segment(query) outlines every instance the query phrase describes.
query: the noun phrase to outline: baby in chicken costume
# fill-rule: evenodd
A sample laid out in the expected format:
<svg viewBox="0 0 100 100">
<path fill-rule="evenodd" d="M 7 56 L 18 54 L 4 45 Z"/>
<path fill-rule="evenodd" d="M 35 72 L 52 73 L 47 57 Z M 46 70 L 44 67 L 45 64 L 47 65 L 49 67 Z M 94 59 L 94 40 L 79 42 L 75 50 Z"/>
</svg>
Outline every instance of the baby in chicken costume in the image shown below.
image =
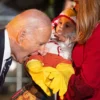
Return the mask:
<svg viewBox="0 0 100 100">
<path fill-rule="evenodd" d="M 71 52 L 74 45 L 74 41 L 76 29 L 76 14 L 74 10 L 72 9 L 67 9 L 63 11 L 62 11 L 59 16 L 55 18 L 52 22 L 52 27 L 53 25 L 51 37 L 50 41 L 46 44 L 47 49 L 48 47 L 48 52 L 51 53 L 56 54 L 63 57 L 63 58 L 71 60 Z"/>
<path fill-rule="evenodd" d="M 67 91 L 68 82 L 72 74 L 74 74 L 74 70 L 72 66 L 71 59 L 71 52 L 74 45 L 74 41 L 76 28 L 76 14 L 74 10 L 72 9 L 67 9 L 63 11 L 62 11 L 59 16 L 52 21 L 52 32 L 51 37 L 49 41 L 46 45 L 46 49 L 48 52 L 47 54 L 43 56 L 39 55 L 34 55 L 29 58 L 27 62 L 26 60 L 26 67 L 29 74 L 32 78 L 33 81 L 42 88 L 42 89 L 49 97 L 51 94 L 51 90 L 54 94 L 58 92 L 59 92 L 60 99 L 63 100 L 64 100 L 64 98 L 63 96 Z"/>
</svg>

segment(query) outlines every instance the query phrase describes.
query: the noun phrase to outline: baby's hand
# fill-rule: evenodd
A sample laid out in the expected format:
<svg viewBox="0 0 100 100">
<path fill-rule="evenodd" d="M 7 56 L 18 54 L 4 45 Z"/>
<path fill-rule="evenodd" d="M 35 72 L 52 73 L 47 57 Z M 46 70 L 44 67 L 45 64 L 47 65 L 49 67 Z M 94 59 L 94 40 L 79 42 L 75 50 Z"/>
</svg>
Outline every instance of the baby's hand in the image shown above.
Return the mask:
<svg viewBox="0 0 100 100">
<path fill-rule="evenodd" d="M 60 33 L 55 33 L 55 37 L 60 41 L 64 42 L 68 39 Z"/>
</svg>

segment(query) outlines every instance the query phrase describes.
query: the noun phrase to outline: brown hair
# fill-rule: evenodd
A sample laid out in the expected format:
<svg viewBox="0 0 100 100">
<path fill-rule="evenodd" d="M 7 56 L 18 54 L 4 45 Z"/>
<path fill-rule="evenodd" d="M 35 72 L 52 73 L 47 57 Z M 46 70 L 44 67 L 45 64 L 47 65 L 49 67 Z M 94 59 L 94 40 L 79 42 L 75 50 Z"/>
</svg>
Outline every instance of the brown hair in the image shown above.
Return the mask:
<svg viewBox="0 0 100 100">
<path fill-rule="evenodd" d="M 92 31 L 97 23 L 100 19 L 100 0 L 79 0 L 79 7 L 77 17 L 77 33 L 76 40 L 77 42 L 82 44 L 86 42 L 88 38 L 92 35 Z"/>
</svg>

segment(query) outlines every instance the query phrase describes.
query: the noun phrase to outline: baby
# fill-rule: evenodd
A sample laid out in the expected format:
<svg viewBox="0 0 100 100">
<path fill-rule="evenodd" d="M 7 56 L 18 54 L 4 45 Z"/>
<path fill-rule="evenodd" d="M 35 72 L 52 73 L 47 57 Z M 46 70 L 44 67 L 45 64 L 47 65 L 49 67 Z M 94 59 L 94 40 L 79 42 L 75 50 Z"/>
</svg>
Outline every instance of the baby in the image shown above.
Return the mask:
<svg viewBox="0 0 100 100">
<path fill-rule="evenodd" d="M 43 56 L 39 55 L 35 55 L 31 56 L 27 62 L 26 61 L 26 66 L 27 70 L 31 77 L 34 82 L 41 87 L 44 92 L 49 96 L 50 96 L 50 92 L 49 87 L 52 90 L 54 94 L 59 91 L 59 95 L 61 99 L 62 100 L 63 100 L 63 96 L 66 92 L 67 91 L 68 81 L 72 74 L 74 74 L 74 70 L 72 66 L 71 59 L 71 52 L 74 45 L 74 41 L 76 28 L 76 14 L 73 9 L 68 9 L 63 11 L 62 11 L 60 15 L 56 18 L 53 20 L 52 25 L 53 25 L 51 38 L 50 39 L 48 43 L 47 43 L 45 47 L 46 47 L 48 52 L 47 54 Z M 56 91 L 54 90 L 53 89 L 50 84 L 47 85 L 46 83 L 52 83 L 52 85 L 54 88 L 56 84 Z M 48 76 L 51 74 L 52 78 Z M 56 83 L 54 82 L 56 79 Z M 44 51 L 45 53 L 45 50 Z M 47 81 L 49 82 L 46 82 Z"/>
<path fill-rule="evenodd" d="M 48 47 L 48 52 L 51 53 L 53 53 L 63 57 L 63 58 L 71 60 L 71 52 L 74 45 L 74 41 L 76 29 L 76 14 L 74 10 L 72 9 L 67 9 L 63 11 L 62 11 L 59 16 L 55 18 L 52 22 L 52 27 L 53 25 L 51 39 L 49 41 L 46 45 L 47 49 Z"/>
<path fill-rule="evenodd" d="M 63 100 L 63 95 L 66 93 L 67 89 L 67 79 L 68 81 L 70 77 L 74 72 L 71 62 L 69 62 L 71 59 L 71 52 L 74 45 L 74 40 L 76 28 L 76 14 L 73 9 L 67 9 L 63 11 L 62 11 L 59 16 L 55 18 L 52 22 L 52 33 L 51 37 L 49 41 L 46 45 L 47 51 L 45 52 L 49 52 L 47 54 L 43 56 L 39 55 L 34 55 L 30 57 L 28 61 L 26 61 L 26 69 L 29 74 L 34 82 L 41 87 L 42 91 L 43 90 L 49 97 L 51 93 L 50 93 L 52 89 L 49 87 L 50 85 L 47 86 L 45 82 L 48 81 L 48 83 L 56 79 L 56 84 L 55 81 L 53 87 L 55 84 L 58 89 L 55 91 L 53 91 L 54 95 L 59 89 L 59 95 L 62 100 Z M 57 76 L 57 80 L 54 76 L 52 80 L 51 77 L 49 80 L 48 76 L 55 71 L 55 76 Z M 67 77 L 66 79 L 64 78 L 63 77 L 63 72 L 65 73 L 65 77 Z M 53 69 L 51 68 L 54 67 Z M 59 73 L 57 72 L 58 71 L 59 71 Z M 48 89 L 50 88 L 51 90 Z M 27 93 L 26 91 L 25 93 Z M 25 96 L 27 96 L 26 94 Z M 63 64 L 60 64 L 61 63 Z M 67 71 L 69 72 L 66 72 Z M 57 69 L 57 71 L 56 70 Z"/>
</svg>

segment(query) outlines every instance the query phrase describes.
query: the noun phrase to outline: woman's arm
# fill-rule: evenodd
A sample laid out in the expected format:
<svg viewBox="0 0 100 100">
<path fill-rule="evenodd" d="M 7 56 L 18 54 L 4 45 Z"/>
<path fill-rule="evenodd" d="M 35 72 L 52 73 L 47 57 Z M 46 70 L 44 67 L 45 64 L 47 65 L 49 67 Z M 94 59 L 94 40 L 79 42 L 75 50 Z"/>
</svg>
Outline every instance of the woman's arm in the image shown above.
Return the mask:
<svg viewBox="0 0 100 100">
<path fill-rule="evenodd" d="M 100 89 L 100 76 L 99 78 L 100 74 L 100 44 L 99 46 L 100 40 L 100 25 L 98 25 L 93 32 L 92 36 L 90 38 L 85 45 L 84 50 L 84 55 L 83 62 L 80 69 L 80 73 L 76 76 L 77 75 L 73 75 L 70 79 L 68 89 L 68 91 L 66 95 L 66 98 L 68 98 L 68 95 L 70 99 L 71 97 L 71 100 L 80 100 L 87 99 L 93 96 L 95 91 L 98 89 Z"/>
</svg>

